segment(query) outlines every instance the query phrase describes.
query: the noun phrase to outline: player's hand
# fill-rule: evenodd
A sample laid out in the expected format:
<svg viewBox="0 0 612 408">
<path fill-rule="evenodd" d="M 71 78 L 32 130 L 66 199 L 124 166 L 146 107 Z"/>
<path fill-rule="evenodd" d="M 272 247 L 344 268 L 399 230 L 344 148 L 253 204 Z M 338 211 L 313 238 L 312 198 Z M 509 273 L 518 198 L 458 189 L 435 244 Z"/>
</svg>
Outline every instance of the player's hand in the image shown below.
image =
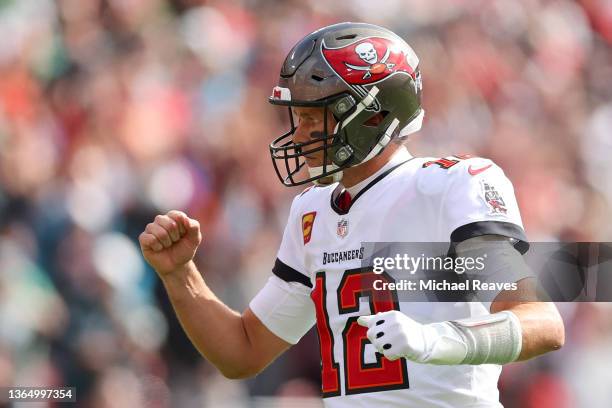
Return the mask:
<svg viewBox="0 0 612 408">
<path fill-rule="evenodd" d="M 415 321 L 400 311 L 390 311 L 373 315 L 359 317 L 358 324 L 368 328 L 367 334 L 368 338 L 375 348 L 388 359 L 392 361 L 402 357 L 418 362 L 426 362 L 426 326 Z"/>
<path fill-rule="evenodd" d="M 368 338 L 375 348 L 389 360 L 395 360 L 401 357 L 420 363 L 452 365 L 461 363 L 466 358 L 467 352 L 466 344 L 449 322 L 439 322 L 427 324 L 422 324 L 412 319 L 400 311 L 390 311 L 368 316 L 361 316 L 358 320 L 359 324 L 368 328 L 367 334 Z"/>
<path fill-rule="evenodd" d="M 202 238 L 199 222 L 190 218 L 183 212 L 173 210 L 164 215 L 158 215 L 153 222 L 147 225 L 144 232 L 140 234 L 139 241 L 144 258 L 156 271 L 162 277 L 179 269 L 192 260 Z"/>
</svg>

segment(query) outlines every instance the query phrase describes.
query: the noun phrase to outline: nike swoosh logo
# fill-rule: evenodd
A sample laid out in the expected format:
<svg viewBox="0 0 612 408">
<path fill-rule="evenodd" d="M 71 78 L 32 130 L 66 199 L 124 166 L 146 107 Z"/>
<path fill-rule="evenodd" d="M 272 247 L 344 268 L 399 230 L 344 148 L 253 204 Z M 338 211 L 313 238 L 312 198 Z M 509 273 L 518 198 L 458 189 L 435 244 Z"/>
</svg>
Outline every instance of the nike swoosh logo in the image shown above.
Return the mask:
<svg viewBox="0 0 612 408">
<path fill-rule="evenodd" d="M 474 176 L 483 172 L 488 169 L 493 165 L 491 164 L 488 165 L 480 168 L 474 169 L 471 164 L 468 168 L 468 173 L 473 176 Z"/>
</svg>

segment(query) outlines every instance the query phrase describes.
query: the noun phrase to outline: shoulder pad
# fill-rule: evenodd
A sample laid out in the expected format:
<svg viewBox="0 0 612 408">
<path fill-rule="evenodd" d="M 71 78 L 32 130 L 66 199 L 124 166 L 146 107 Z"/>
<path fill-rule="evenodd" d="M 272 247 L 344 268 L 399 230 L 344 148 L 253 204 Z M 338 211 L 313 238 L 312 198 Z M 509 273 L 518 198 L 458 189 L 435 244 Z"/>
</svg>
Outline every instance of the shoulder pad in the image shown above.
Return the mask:
<svg viewBox="0 0 612 408">
<path fill-rule="evenodd" d="M 312 203 L 316 203 L 320 201 L 322 197 L 328 197 L 330 189 L 332 190 L 336 187 L 337 183 L 326 186 L 315 186 L 313 185 L 308 187 L 294 197 L 291 208 L 292 208 L 292 211 L 300 212 L 302 208 L 309 207 Z"/>
</svg>

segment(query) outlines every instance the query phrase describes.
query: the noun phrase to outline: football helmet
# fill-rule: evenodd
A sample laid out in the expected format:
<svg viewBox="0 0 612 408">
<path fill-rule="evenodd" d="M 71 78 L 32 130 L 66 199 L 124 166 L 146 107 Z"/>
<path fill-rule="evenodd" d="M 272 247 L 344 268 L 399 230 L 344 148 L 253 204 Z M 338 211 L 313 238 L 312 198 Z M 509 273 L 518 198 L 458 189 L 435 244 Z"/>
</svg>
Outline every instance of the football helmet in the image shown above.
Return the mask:
<svg viewBox="0 0 612 408">
<path fill-rule="evenodd" d="M 418 58 L 412 48 L 401 38 L 389 30 L 372 24 L 346 22 L 324 27 L 306 36 L 291 49 L 282 66 L 278 83 L 273 89 L 269 102 L 275 105 L 286 106 L 289 112 L 290 129 L 270 144 L 271 157 L 278 177 L 285 186 L 294 186 L 310 182 L 318 183 L 320 179 L 330 177 L 333 182 L 342 179 L 342 170 L 363 163 L 380 154 L 393 138 L 406 136 L 420 129 L 424 113 L 421 104 L 421 83 Z M 293 138 L 296 128 L 291 107 L 320 107 L 324 109 L 324 127 L 322 137 L 302 143 L 294 143 Z M 323 166 L 309 168 L 309 175 L 298 180 L 297 174 L 306 163 L 304 156 L 323 150 Z M 334 128 L 330 130 L 327 118 L 330 110 L 337 122 Z M 376 126 L 371 119 L 378 114 L 382 114 L 382 120 Z"/>
</svg>

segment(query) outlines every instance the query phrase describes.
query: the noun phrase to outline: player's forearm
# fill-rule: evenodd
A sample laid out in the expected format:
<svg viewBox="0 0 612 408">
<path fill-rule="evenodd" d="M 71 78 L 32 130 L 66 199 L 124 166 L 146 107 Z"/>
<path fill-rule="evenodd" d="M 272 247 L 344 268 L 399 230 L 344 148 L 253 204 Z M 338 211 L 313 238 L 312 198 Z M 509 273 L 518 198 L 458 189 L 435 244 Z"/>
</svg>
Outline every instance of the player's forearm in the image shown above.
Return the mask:
<svg viewBox="0 0 612 408">
<path fill-rule="evenodd" d="M 526 360 L 551 351 L 559 349 L 563 346 L 565 338 L 563 322 L 554 304 L 541 302 L 535 303 L 524 303 L 516 305 L 508 309 L 518 317 L 521 324 L 522 334 L 522 347 L 521 352 L 517 361 Z"/>
<path fill-rule="evenodd" d="M 208 287 L 193 262 L 189 262 L 182 270 L 163 276 L 162 280 L 181 325 L 194 345 L 204 357 L 214 365 L 228 378 L 242 378 L 247 376 L 251 373 L 250 354 L 250 344 L 239 313 L 232 310 L 218 299 Z"/>
<path fill-rule="evenodd" d="M 494 302 L 491 308 L 491 314 L 450 321 L 422 324 L 398 311 L 391 311 L 369 316 L 360 316 L 358 323 L 368 328 L 367 334 L 368 338 L 375 348 L 388 359 L 394 360 L 402 357 L 420 363 L 444 365 L 454 365 L 505 364 L 530 358 L 560 348 L 564 340 L 562 321 L 554 305 L 550 303 L 524 303 Z"/>
</svg>

